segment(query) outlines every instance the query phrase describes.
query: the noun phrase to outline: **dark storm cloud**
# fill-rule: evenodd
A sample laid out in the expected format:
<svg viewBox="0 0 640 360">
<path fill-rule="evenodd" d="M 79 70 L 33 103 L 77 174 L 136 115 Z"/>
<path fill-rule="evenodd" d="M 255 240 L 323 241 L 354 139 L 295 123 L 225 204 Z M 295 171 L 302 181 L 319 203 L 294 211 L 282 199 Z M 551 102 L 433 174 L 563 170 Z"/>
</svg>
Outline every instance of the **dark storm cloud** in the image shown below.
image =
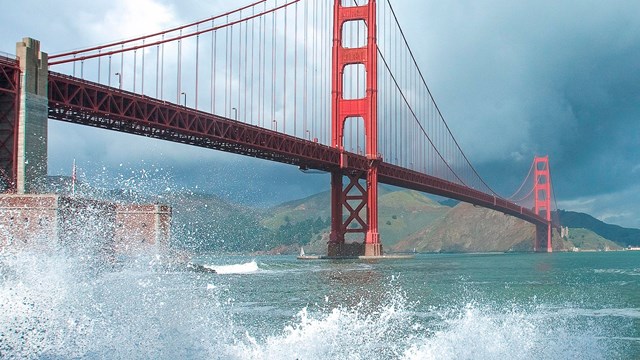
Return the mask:
<svg viewBox="0 0 640 360">
<path fill-rule="evenodd" d="M 492 186 L 505 195 L 510 195 L 527 172 L 534 155 L 550 155 L 554 184 L 560 205 L 570 209 L 590 211 L 595 216 L 629 226 L 640 226 L 640 180 L 640 11 L 640 1 L 509 1 L 505 0 L 467 1 L 439 1 L 397 0 L 392 2 L 428 83 L 453 132 L 472 162 Z M 0 17 L 4 28 L 0 38 L 0 51 L 13 52 L 15 41 L 27 35 L 39 38 L 45 47 L 54 52 L 126 37 L 127 31 L 141 31 L 129 6 L 145 6 L 157 14 L 144 19 L 159 19 L 148 28 L 165 27 L 204 17 L 230 5 L 226 2 L 187 1 L 183 2 L 145 0 L 140 2 L 112 1 L 85 2 L 77 1 L 41 2 L 30 0 L 18 4 L 8 3 Z M 216 184 L 215 173 L 233 165 L 237 169 L 250 168 L 248 178 L 252 186 L 274 195 L 278 186 L 284 184 L 291 189 L 291 197 L 322 184 L 322 177 L 307 186 L 309 179 L 279 165 L 255 162 L 204 150 L 103 135 L 87 140 L 82 130 L 59 129 L 52 134 L 52 169 L 65 168 L 69 158 L 81 154 L 93 160 L 117 166 L 127 154 L 170 166 L 183 181 Z M 229 181 L 243 182 L 243 175 L 239 172 L 228 176 Z M 219 188 L 228 188 L 231 193 L 242 188 L 217 183 Z M 210 174 L 201 168 L 203 164 L 212 169 Z"/>
<path fill-rule="evenodd" d="M 550 155 L 556 194 L 563 200 L 610 198 L 638 186 L 640 154 L 640 37 L 640 1 L 547 1 L 525 2 L 501 1 L 429 1 L 421 4 L 397 2 L 398 12 L 404 14 L 406 32 L 422 63 L 428 81 L 456 136 L 483 176 L 505 194 L 515 187 L 526 173 L 534 155 Z M 618 197 L 619 203 L 607 201 L 607 206 L 626 208 L 626 220 L 616 219 L 623 223 L 639 225 L 637 198 Z M 594 212 L 605 213 L 595 205 Z"/>
</svg>

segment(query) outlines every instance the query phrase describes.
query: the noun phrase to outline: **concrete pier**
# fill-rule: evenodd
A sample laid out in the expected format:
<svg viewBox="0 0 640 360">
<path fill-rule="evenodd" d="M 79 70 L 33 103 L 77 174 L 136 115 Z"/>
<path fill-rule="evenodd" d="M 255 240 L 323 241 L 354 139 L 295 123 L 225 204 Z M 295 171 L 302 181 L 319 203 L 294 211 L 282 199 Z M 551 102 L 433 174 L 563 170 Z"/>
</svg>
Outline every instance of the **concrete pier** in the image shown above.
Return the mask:
<svg viewBox="0 0 640 360">
<path fill-rule="evenodd" d="M 48 87 L 48 55 L 40 51 L 40 42 L 30 38 L 26 38 L 16 44 L 16 53 L 19 59 L 20 73 L 20 103 L 19 107 L 16 166 L 16 190 L 17 194 L 38 193 L 47 175 Z"/>
</svg>

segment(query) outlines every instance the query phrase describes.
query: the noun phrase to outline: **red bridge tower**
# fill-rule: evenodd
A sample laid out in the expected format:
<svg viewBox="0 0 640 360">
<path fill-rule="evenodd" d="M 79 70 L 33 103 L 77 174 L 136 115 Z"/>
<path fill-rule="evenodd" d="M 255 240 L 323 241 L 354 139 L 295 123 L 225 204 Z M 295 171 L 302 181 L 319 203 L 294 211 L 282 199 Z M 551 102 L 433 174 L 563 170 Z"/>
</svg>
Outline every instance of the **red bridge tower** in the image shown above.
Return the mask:
<svg viewBox="0 0 640 360">
<path fill-rule="evenodd" d="M 551 209 L 551 187 L 548 155 L 543 157 L 535 157 L 534 162 L 534 210 L 536 214 L 546 219 L 547 225 L 536 225 L 536 237 L 534 245 L 534 251 L 540 251 L 542 243 L 546 241 L 546 248 L 547 252 L 552 252 L 552 232 Z"/>
<path fill-rule="evenodd" d="M 328 256 L 379 256 L 383 253 L 378 230 L 378 209 L 377 198 L 378 176 L 378 164 L 382 161 L 378 151 L 377 128 L 377 50 L 376 27 L 376 0 L 369 0 L 367 4 L 359 6 L 342 6 L 342 0 L 334 0 L 334 18 L 332 64 L 332 146 L 344 150 L 344 125 L 348 118 L 360 118 L 364 120 L 366 157 L 369 161 L 369 168 L 365 172 L 348 170 L 348 159 L 344 153 L 341 159 L 341 170 L 332 172 L 331 189 L 332 224 L 328 252 Z M 344 99 L 344 78 L 345 68 L 349 65 L 364 65 L 366 80 L 366 94 L 362 99 Z M 364 21 L 367 29 L 367 42 L 364 47 L 346 48 L 343 39 L 343 28 L 345 24 L 354 21 Z M 351 244 L 345 243 L 346 233 L 362 233 L 364 237 L 364 244 L 355 243 Z M 344 188 L 343 179 L 345 175 L 350 183 Z M 359 181 L 366 178 L 366 186 Z M 343 218 L 344 209 L 349 213 Z M 361 215 L 366 210 L 366 219 Z"/>
</svg>

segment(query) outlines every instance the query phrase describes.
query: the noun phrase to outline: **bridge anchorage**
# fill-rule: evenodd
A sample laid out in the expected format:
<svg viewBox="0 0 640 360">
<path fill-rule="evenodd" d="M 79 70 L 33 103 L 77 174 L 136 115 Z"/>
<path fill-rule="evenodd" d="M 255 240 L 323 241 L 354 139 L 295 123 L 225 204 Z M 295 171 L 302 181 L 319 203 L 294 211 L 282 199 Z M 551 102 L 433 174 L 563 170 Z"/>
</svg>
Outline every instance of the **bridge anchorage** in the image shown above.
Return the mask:
<svg viewBox="0 0 640 360">
<path fill-rule="evenodd" d="M 214 17 L 150 35 L 50 56 L 40 51 L 40 42 L 25 37 L 17 46 L 18 59 L 0 57 L 0 174 L 5 192 L 36 193 L 47 172 L 47 123 L 50 119 L 188 144 L 331 173 L 331 228 L 327 251 L 329 257 L 384 256 L 378 224 L 378 182 L 451 198 L 520 218 L 534 225 L 536 230 L 532 248 L 536 251 L 552 251 L 552 233 L 560 226 L 556 216 L 548 157 L 536 157 L 522 186 L 512 197 L 501 197 L 486 184 L 466 157 L 439 110 L 405 38 L 389 1 L 333 1 L 333 28 L 317 14 L 331 14 L 331 4 L 321 0 L 263 0 Z"/>
</svg>

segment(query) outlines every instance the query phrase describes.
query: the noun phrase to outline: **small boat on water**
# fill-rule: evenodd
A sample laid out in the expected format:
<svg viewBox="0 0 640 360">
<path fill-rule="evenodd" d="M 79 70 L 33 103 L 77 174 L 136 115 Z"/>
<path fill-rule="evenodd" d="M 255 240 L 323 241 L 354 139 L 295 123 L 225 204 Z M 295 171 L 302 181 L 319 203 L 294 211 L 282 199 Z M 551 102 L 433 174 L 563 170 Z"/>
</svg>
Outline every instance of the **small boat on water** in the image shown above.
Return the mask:
<svg viewBox="0 0 640 360">
<path fill-rule="evenodd" d="M 298 256 L 303 257 L 305 256 L 305 253 L 303 247 L 301 247 L 300 250 L 300 255 Z"/>
</svg>

